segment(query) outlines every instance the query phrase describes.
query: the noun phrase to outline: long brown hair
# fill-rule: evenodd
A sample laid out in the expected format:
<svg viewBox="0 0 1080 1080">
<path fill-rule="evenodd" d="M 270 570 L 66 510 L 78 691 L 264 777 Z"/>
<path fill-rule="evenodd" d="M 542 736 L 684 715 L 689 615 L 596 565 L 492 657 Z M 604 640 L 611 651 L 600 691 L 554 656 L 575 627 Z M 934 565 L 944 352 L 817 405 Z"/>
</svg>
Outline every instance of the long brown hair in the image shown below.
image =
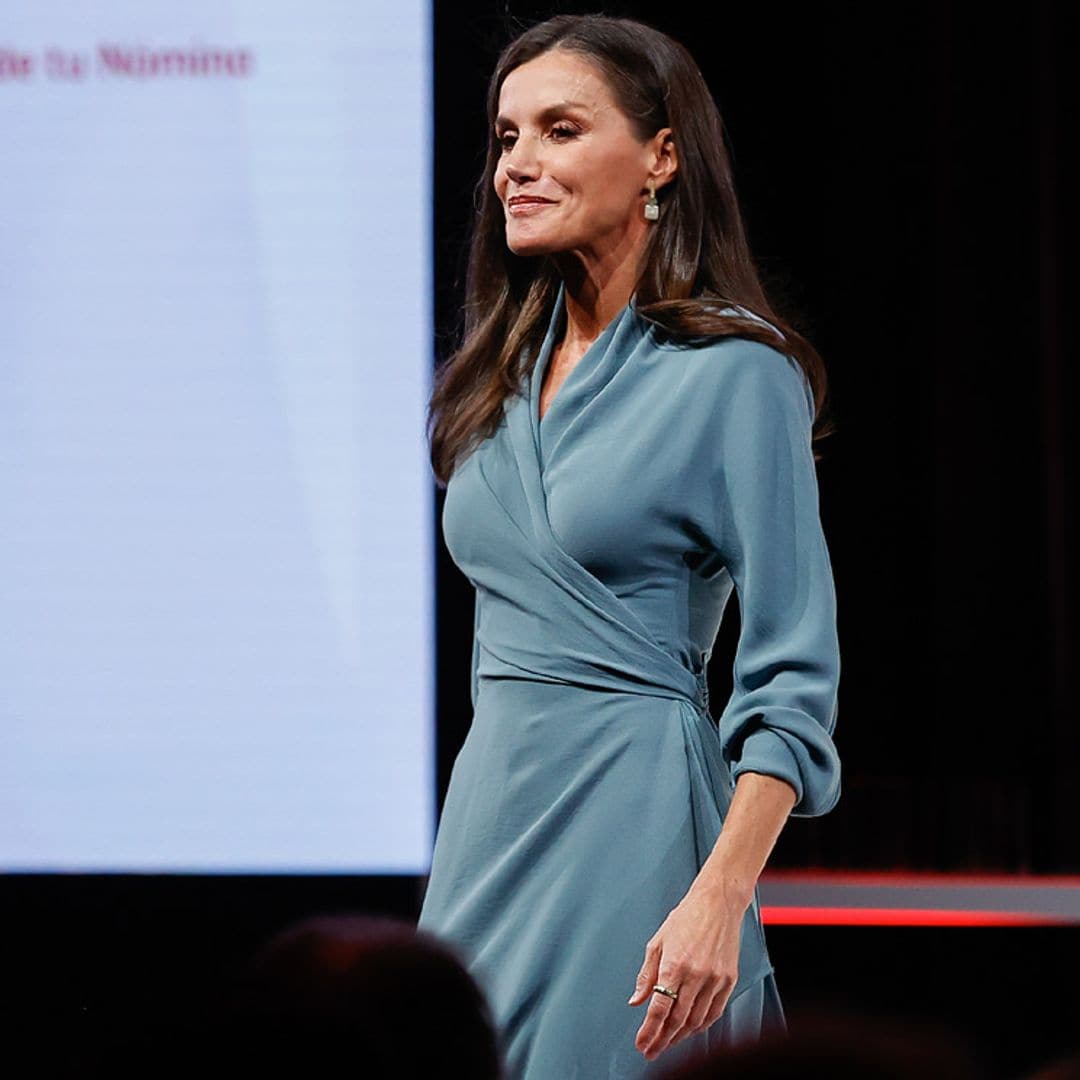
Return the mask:
<svg viewBox="0 0 1080 1080">
<path fill-rule="evenodd" d="M 796 359 L 808 376 L 815 403 L 814 445 L 835 429 L 823 415 L 828 393 L 824 363 L 811 344 L 771 308 L 751 255 L 736 195 L 720 113 L 701 72 L 684 45 L 638 20 L 599 14 L 561 15 L 533 25 L 504 48 L 489 83 L 487 98 L 489 141 L 485 166 L 474 192 L 474 207 L 460 345 L 437 369 L 427 414 L 432 466 L 438 483 L 444 487 L 458 461 L 499 426 L 507 396 L 520 392 L 528 355 L 534 363 L 561 282 L 555 263 L 547 256 L 517 256 L 505 241 L 504 211 L 492 185 L 501 150 L 493 131 L 501 87 L 510 71 L 554 48 L 572 51 L 593 62 L 642 143 L 670 125 L 680 164 L 672 180 L 657 191 L 661 218 L 651 227 L 634 296 L 634 311 L 672 337 L 688 341 L 740 336 L 767 344 Z M 731 312 L 735 304 L 751 314 L 747 318 Z"/>
</svg>

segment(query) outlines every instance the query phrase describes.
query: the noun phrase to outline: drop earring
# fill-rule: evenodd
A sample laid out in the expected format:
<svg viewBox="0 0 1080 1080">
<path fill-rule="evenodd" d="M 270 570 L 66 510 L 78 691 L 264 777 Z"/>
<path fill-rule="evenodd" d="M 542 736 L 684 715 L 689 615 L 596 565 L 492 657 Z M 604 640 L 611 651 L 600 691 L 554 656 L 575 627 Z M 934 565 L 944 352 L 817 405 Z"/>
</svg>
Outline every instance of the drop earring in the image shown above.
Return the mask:
<svg viewBox="0 0 1080 1080">
<path fill-rule="evenodd" d="M 649 196 L 644 207 L 644 216 L 646 220 L 655 221 L 659 220 L 659 206 L 656 198 L 655 187 L 651 182 L 649 185 Z"/>
</svg>

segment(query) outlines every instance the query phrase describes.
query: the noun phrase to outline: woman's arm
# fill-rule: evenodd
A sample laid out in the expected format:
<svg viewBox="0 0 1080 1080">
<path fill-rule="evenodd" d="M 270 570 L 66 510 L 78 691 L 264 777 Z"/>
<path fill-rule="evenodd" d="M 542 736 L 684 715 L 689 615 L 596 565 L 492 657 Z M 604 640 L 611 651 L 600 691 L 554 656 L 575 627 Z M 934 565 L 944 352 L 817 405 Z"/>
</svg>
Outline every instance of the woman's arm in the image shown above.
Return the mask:
<svg viewBox="0 0 1080 1080">
<path fill-rule="evenodd" d="M 730 572 L 738 596 L 741 626 L 733 670 L 733 692 L 717 722 L 721 748 L 735 784 L 744 773 L 763 774 L 788 783 L 797 795 L 790 816 L 812 817 L 827 813 L 840 798 L 841 764 L 832 736 L 836 724 L 840 670 L 836 599 L 829 553 L 820 518 L 816 471 L 811 448 L 812 400 L 808 383 L 795 362 L 766 345 L 739 341 L 729 354 L 715 437 L 712 482 L 716 545 Z"/>
<path fill-rule="evenodd" d="M 840 795 L 840 761 L 833 739 L 840 667 L 835 596 L 829 554 L 819 517 L 817 481 L 811 447 L 813 400 L 802 370 L 780 352 L 762 344 L 726 338 L 711 357 L 724 381 L 717 397 L 709 500 L 715 509 L 714 539 L 738 593 L 741 624 L 733 672 L 733 692 L 716 726 L 719 746 L 735 784 L 717 841 L 685 895 L 647 944 L 630 1005 L 650 1003 L 635 1044 L 650 1059 L 677 1041 L 714 1023 L 725 1009 L 739 977 L 740 929 L 758 878 L 788 817 L 827 814 Z M 675 998 L 652 991 L 657 983 L 676 992 Z"/>
<path fill-rule="evenodd" d="M 753 898 L 754 889 L 796 800 L 796 792 L 788 782 L 770 775 L 744 771 L 739 777 L 721 832 L 713 849 L 694 881 L 693 888 L 712 896 L 722 906 L 733 906 L 740 914 L 748 908 Z"/>
<path fill-rule="evenodd" d="M 746 771 L 739 777 L 718 841 L 687 892 L 646 946 L 646 952 L 629 1005 L 651 1004 L 634 1040 L 638 1049 L 651 1060 L 676 1041 L 716 1023 L 737 983 L 741 925 L 757 880 L 796 799 L 795 789 L 784 779 Z M 679 997 L 673 1001 L 652 992 L 656 982 L 674 989 Z"/>
</svg>

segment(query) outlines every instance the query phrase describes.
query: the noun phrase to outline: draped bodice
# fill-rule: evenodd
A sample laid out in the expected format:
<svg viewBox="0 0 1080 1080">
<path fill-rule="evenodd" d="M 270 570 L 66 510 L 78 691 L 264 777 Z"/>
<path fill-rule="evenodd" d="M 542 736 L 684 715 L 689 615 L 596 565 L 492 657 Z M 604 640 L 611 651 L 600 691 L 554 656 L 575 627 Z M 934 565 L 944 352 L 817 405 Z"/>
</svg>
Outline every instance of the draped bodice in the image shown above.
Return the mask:
<svg viewBox="0 0 1080 1080">
<path fill-rule="evenodd" d="M 540 387 L 564 317 L 565 287 L 560 285 L 541 346 L 519 393 L 508 398 L 498 429 L 458 464 L 447 486 L 442 525 L 449 552 L 477 589 L 473 683 L 485 678 L 511 677 L 679 700 L 708 713 L 706 667 L 728 599 L 738 592 L 741 620 L 732 694 L 716 724 L 730 781 L 748 769 L 785 778 L 799 793 L 795 816 L 823 813 L 839 798 L 839 760 L 830 736 L 836 720 L 839 661 L 832 569 L 819 517 L 817 481 L 810 441 L 814 403 L 807 379 L 792 359 L 765 344 L 735 337 L 691 347 L 658 338 L 656 328 L 627 304 L 608 324 L 564 380 L 542 419 L 539 414 Z"/>
</svg>

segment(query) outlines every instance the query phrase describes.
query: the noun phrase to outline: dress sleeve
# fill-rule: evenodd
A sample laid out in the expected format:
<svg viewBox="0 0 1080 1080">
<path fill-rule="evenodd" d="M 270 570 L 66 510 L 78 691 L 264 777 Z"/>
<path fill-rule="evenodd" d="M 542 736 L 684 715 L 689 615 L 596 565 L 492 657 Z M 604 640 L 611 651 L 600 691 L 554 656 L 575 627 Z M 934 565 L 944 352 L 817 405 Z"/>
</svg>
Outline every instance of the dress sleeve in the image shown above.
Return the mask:
<svg viewBox="0 0 1080 1080">
<path fill-rule="evenodd" d="M 819 515 L 819 496 L 811 443 L 813 400 L 807 378 L 795 361 L 768 346 L 751 342 L 751 355 L 730 370 L 725 381 L 714 474 L 717 544 L 732 577 L 739 601 L 741 626 L 734 664 L 733 692 L 718 722 L 721 748 L 734 780 L 745 771 L 771 775 L 789 782 L 798 796 L 790 815 L 813 818 L 831 810 L 840 798 L 840 760 L 831 735 L 836 724 L 840 665 L 836 619 L 836 600 L 830 558 Z"/>
</svg>

